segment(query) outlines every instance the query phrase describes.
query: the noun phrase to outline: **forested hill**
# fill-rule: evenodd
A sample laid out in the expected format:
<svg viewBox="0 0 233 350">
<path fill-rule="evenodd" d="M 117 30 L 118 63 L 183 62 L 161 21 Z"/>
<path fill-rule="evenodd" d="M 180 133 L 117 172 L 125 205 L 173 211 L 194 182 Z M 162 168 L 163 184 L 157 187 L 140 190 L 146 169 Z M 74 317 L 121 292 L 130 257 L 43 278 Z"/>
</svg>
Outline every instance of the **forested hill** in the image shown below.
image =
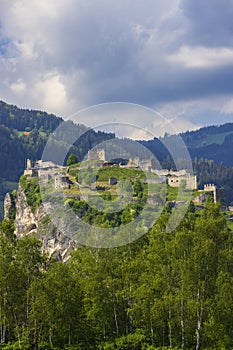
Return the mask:
<svg viewBox="0 0 233 350">
<path fill-rule="evenodd" d="M 25 162 L 25 158 L 28 157 L 36 158 L 41 155 L 44 146 L 48 136 L 62 121 L 62 119 L 50 114 L 44 112 L 22 109 L 4 102 L 0 100 L 0 145 L 1 149 L 0 158 L 0 178 L 9 181 L 17 181 L 24 168 Z"/>
<path fill-rule="evenodd" d="M 10 191 L 16 187 L 20 176 L 24 170 L 26 158 L 40 159 L 49 135 L 64 119 L 45 112 L 19 108 L 0 101 L 0 145 L 1 149 L 0 156 L 0 203 L 6 192 Z M 205 127 L 195 131 L 190 131 L 180 134 L 188 148 L 193 160 L 195 160 L 194 169 L 197 173 L 200 187 L 207 182 L 211 182 L 216 183 L 219 187 L 224 186 L 228 195 L 227 202 L 232 202 L 233 194 L 233 123 L 229 123 L 222 125 Z M 75 153 L 79 160 L 95 145 L 105 140 L 114 138 L 115 134 L 107 134 L 103 132 L 95 132 L 89 129 L 73 146 L 70 152 Z M 141 141 L 141 143 L 153 152 L 164 168 L 172 168 L 174 164 L 166 149 L 163 144 L 164 138 L 147 141 Z M 166 135 L 166 141 L 174 142 L 177 135 Z M 84 132 L 88 129 L 83 125 L 73 125 L 71 127 L 78 128 Z M 210 164 L 209 160 L 215 161 Z"/>
<path fill-rule="evenodd" d="M 48 133 L 52 132 L 62 121 L 62 119 L 52 114 L 49 114 L 45 112 L 41 111 L 25 109 L 21 109 L 16 106 L 8 104 L 0 100 L 0 124 L 6 126 L 11 130 L 24 131 L 30 131 L 35 128 L 39 130 L 44 131 Z"/>
<path fill-rule="evenodd" d="M 221 163 L 227 166 L 233 166 L 233 123 L 228 123 L 221 125 L 217 125 L 200 128 L 201 129 L 193 131 L 189 131 L 180 134 L 191 155 L 192 159 L 196 158 L 200 159 L 201 158 L 212 160 L 216 163 Z M 163 143 L 175 144 L 176 135 L 170 135 L 166 134 L 165 136 L 159 139 L 156 138 L 152 140 L 146 141 L 141 141 L 143 145 L 149 148 L 154 154 L 157 149 L 163 156 L 163 158 L 167 157 L 168 153 L 167 151 L 164 151 Z"/>
<path fill-rule="evenodd" d="M 233 123 L 224 123 L 226 124 L 218 125 L 214 125 L 200 128 L 200 129 L 192 131 L 188 131 L 180 134 L 187 146 L 192 148 L 196 148 L 205 147 L 211 144 L 217 144 L 221 145 L 229 136 L 233 136 Z"/>
<path fill-rule="evenodd" d="M 183 133 L 181 135 L 188 148 L 192 158 L 201 158 L 201 157 L 213 160 L 217 163 L 222 163 L 228 166 L 233 166 L 233 123 L 227 123 L 222 125 L 216 126 L 211 126 L 200 129 L 196 131 Z"/>
<path fill-rule="evenodd" d="M 181 136 L 189 150 L 191 156 L 194 160 L 195 157 L 200 158 L 204 158 L 212 160 L 217 163 L 222 163 L 228 166 L 233 166 L 233 123 L 227 123 L 225 124 L 205 127 L 195 131 L 186 132 L 181 134 Z"/>
<path fill-rule="evenodd" d="M 54 131 L 63 120 L 63 119 L 51 114 L 44 112 L 19 108 L 0 101 L 0 146 L 1 150 L 0 157 L 0 177 L 10 181 L 18 181 L 19 177 L 24 169 L 26 158 L 40 159 L 49 135 Z M 114 138 L 115 134 L 109 134 L 102 132 L 96 132 L 87 128 L 83 125 L 74 125 L 71 121 L 67 121 L 67 127 L 75 128 L 79 129 L 79 133 L 85 133 L 74 145 L 72 150 L 78 158 L 82 158 L 90 148 L 99 143 L 110 138 Z"/>
<path fill-rule="evenodd" d="M 63 120 L 63 119 L 49 113 L 34 110 L 22 109 L 4 102 L 0 100 L 0 188 L 0 207 L 2 209 L 1 203 L 7 191 L 11 191 L 17 186 L 19 178 L 25 167 L 25 162 L 26 158 L 30 158 L 36 160 L 41 158 L 45 145 L 51 132 L 55 130 Z M 105 140 L 115 138 L 114 134 L 107 134 L 103 132 L 96 132 L 92 130 L 88 130 L 84 125 L 76 125 L 69 121 L 66 126 L 73 128 L 78 128 L 80 132 L 84 134 L 73 146 L 70 152 L 75 153 L 78 159 L 82 159 L 89 149 L 95 145 Z M 0 218 L 2 217 L 2 212 L 0 208 Z"/>
</svg>

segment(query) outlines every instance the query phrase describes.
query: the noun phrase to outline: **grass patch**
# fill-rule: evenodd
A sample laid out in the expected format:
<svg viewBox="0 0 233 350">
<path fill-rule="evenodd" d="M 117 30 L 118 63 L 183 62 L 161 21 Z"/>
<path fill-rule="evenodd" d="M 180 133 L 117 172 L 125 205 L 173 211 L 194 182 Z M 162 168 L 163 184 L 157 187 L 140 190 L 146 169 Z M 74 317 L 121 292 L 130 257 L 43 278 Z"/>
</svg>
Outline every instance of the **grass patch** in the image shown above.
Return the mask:
<svg viewBox="0 0 233 350">
<path fill-rule="evenodd" d="M 98 182 L 106 182 L 108 181 L 110 177 L 114 177 L 119 181 L 123 179 L 126 179 L 130 181 L 134 181 L 137 179 L 143 179 L 145 178 L 145 174 L 140 170 L 127 168 L 109 167 L 105 167 L 107 168 L 102 168 L 98 169 Z"/>
</svg>

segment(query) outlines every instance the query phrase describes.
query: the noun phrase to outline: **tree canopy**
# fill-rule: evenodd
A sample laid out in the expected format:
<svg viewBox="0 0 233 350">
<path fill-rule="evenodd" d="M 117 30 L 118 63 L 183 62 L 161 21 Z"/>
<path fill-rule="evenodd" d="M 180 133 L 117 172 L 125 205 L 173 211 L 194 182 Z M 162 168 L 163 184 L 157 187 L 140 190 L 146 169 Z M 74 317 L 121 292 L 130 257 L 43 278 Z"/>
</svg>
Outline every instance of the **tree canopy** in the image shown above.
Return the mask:
<svg viewBox="0 0 233 350">
<path fill-rule="evenodd" d="M 171 233 L 166 233 L 166 223 L 170 214 L 165 212 L 146 236 L 128 245 L 110 249 L 101 249 L 79 246 L 67 263 L 51 261 L 42 252 L 41 245 L 35 237 L 25 237 L 19 240 L 13 235 L 13 225 L 9 222 L 3 221 L 0 227 L 0 325 L 1 348 L 6 349 L 138 349 L 232 349 L 233 345 L 232 323 L 233 301 L 233 236 L 218 205 L 209 200 L 202 211 L 196 212 L 191 208 L 177 229 Z"/>
</svg>

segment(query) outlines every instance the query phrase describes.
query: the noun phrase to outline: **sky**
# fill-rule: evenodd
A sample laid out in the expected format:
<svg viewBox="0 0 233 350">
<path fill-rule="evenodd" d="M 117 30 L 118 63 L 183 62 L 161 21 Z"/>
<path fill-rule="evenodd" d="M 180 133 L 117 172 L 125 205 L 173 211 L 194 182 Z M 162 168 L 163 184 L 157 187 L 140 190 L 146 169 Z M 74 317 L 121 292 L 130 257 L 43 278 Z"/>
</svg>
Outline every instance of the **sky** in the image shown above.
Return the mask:
<svg viewBox="0 0 233 350">
<path fill-rule="evenodd" d="M 157 111 L 173 124 L 177 131 L 196 129 L 201 126 L 233 122 L 233 0 L 91 0 L 0 0 L 0 99 L 20 107 L 44 110 L 66 118 L 93 105 L 115 102 L 135 103 Z M 139 113 L 135 118 L 142 125 L 142 118 Z"/>
</svg>

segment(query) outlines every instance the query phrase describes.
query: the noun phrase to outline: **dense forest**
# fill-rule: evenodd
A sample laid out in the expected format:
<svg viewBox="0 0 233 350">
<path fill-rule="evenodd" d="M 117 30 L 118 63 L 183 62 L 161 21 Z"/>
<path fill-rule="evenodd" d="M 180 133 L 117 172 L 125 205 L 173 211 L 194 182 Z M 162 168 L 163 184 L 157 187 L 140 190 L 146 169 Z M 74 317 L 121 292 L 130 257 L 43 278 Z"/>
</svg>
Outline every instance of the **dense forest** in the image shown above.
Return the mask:
<svg viewBox="0 0 233 350">
<path fill-rule="evenodd" d="M 227 124 L 203 127 L 198 130 L 193 131 L 189 131 L 179 134 L 178 138 L 182 138 L 190 154 L 192 159 L 197 158 L 201 158 L 213 160 L 216 164 L 221 163 L 227 166 L 233 166 L 233 123 L 225 123 Z M 160 161 L 168 157 L 169 162 L 167 164 L 174 167 L 174 165 L 169 157 L 169 153 L 164 146 L 164 144 L 175 144 L 177 136 L 173 135 L 165 134 L 164 137 L 160 137 L 159 139 L 155 138 L 153 140 L 145 141 L 140 141 L 143 145 L 149 148 L 154 154 L 157 149 L 158 158 Z"/>
<path fill-rule="evenodd" d="M 168 233 L 166 227 L 173 208 L 165 205 L 161 216 L 147 234 L 130 244 L 116 248 L 100 249 L 79 245 L 66 263 L 49 258 L 37 236 L 28 236 L 18 239 L 14 234 L 14 210 L 9 218 L 13 221 L 3 220 L 0 224 L 0 349 L 9 350 L 31 349 L 52 350 L 95 350 L 165 350 L 169 349 L 228 350 L 233 349 L 233 235 L 219 206 L 209 198 L 202 210 L 197 210 L 192 202 L 183 220 L 173 232 Z M 12 190 L 23 170 L 25 158 L 39 159 L 50 134 L 63 120 L 39 111 L 21 110 L 0 102 L 0 143 L 2 151 L 0 157 L 0 194 L 2 198 L 6 190 Z M 206 183 L 214 183 L 219 187 L 224 186 L 227 204 L 233 201 L 233 168 L 225 163 L 207 159 L 200 151 L 213 147 L 223 147 L 227 142 L 229 153 L 232 136 L 232 123 L 225 126 L 204 128 L 199 131 L 182 134 L 189 147 L 200 152 L 193 160 L 194 171 L 197 175 L 200 188 Z M 136 201 L 117 214 L 104 214 L 92 209 L 83 201 L 73 196 L 65 198 L 65 202 L 81 220 L 100 227 L 124 226 L 139 215 L 144 206 L 146 193 L 139 170 L 130 169 L 133 180 L 133 196 Z M 115 135 L 89 130 L 82 125 L 75 126 L 72 122 L 66 122 L 66 127 L 71 133 L 78 129 L 82 136 L 71 148 L 65 160 L 80 161 L 90 148 L 105 140 L 113 139 Z M 40 205 L 41 201 L 37 179 L 28 180 L 23 175 L 20 182 L 32 212 Z M 155 139 L 144 143 L 157 157 L 164 168 L 172 169 L 174 165 L 161 140 Z M 111 205 L 114 195 L 102 186 L 118 171 L 100 169 L 98 193 Z M 77 165 L 70 163 L 70 174 L 78 182 L 82 177 L 85 184 L 92 180 L 92 174 L 89 170 L 77 178 Z M 57 150 L 65 145 L 56 141 Z M 115 142 L 114 147 L 117 155 L 119 145 Z M 124 177 L 123 170 L 119 175 Z"/>
<path fill-rule="evenodd" d="M 165 211 L 149 233 L 133 243 L 122 247 L 107 249 L 96 249 L 89 247 L 79 246 L 67 263 L 52 261 L 42 252 L 40 242 L 34 237 L 25 237 L 19 240 L 14 236 L 12 224 L 8 221 L 2 221 L 0 228 L 0 330 L 1 349 L 9 349 L 130 349 L 134 350 L 147 349 L 229 349 L 233 347 L 233 326 L 232 322 L 233 304 L 233 237 L 217 204 L 213 204 L 210 199 L 203 210 L 196 212 L 191 208 L 177 229 L 171 233 L 166 233 L 166 223 L 170 214 Z"/>
<path fill-rule="evenodd" d="M 193 131 L 189 131 L 180 134 L 180 135 L 188 149 L 192 158 L 204 158 L 212 160 L 217 164 L 221 163 L 227 166 L 233 166 L 232 148 L 233 144 L 233 123 L 226 123 L 222 125 L 215 125 L 211 126 L 203 127 L 198 130 Z M 175 136 L 167 136 L 168 139 Z"/>
<path fill-rule="evenodd" d="M 40 130 L 49 133 L 56 129 L 61 122 L 62 122 L 62 118 L 56 116 L 45 112 L 26 109 L 21 109 L 16 106 L 10 105 L 0 100 L 0 124 L 4 125 L 12 130 L 24 131 L 30 131 L 34 129 Z"/>
<path fill-rule="evenodd" d="M 233 166 L 233 159 L 231 151 L 233 148 L 233 134 L 224 137 L 224 142 L 221 144 L 212 143 L 212 144 L 203 147 L 195 148 L 189 148 L 189 151 L 192 158 L 196 157 L 201 158 L 199 157 L 204 157 L 213 160 L 217 163 L 222 163 L 227 166 Z"/>
</svg>

